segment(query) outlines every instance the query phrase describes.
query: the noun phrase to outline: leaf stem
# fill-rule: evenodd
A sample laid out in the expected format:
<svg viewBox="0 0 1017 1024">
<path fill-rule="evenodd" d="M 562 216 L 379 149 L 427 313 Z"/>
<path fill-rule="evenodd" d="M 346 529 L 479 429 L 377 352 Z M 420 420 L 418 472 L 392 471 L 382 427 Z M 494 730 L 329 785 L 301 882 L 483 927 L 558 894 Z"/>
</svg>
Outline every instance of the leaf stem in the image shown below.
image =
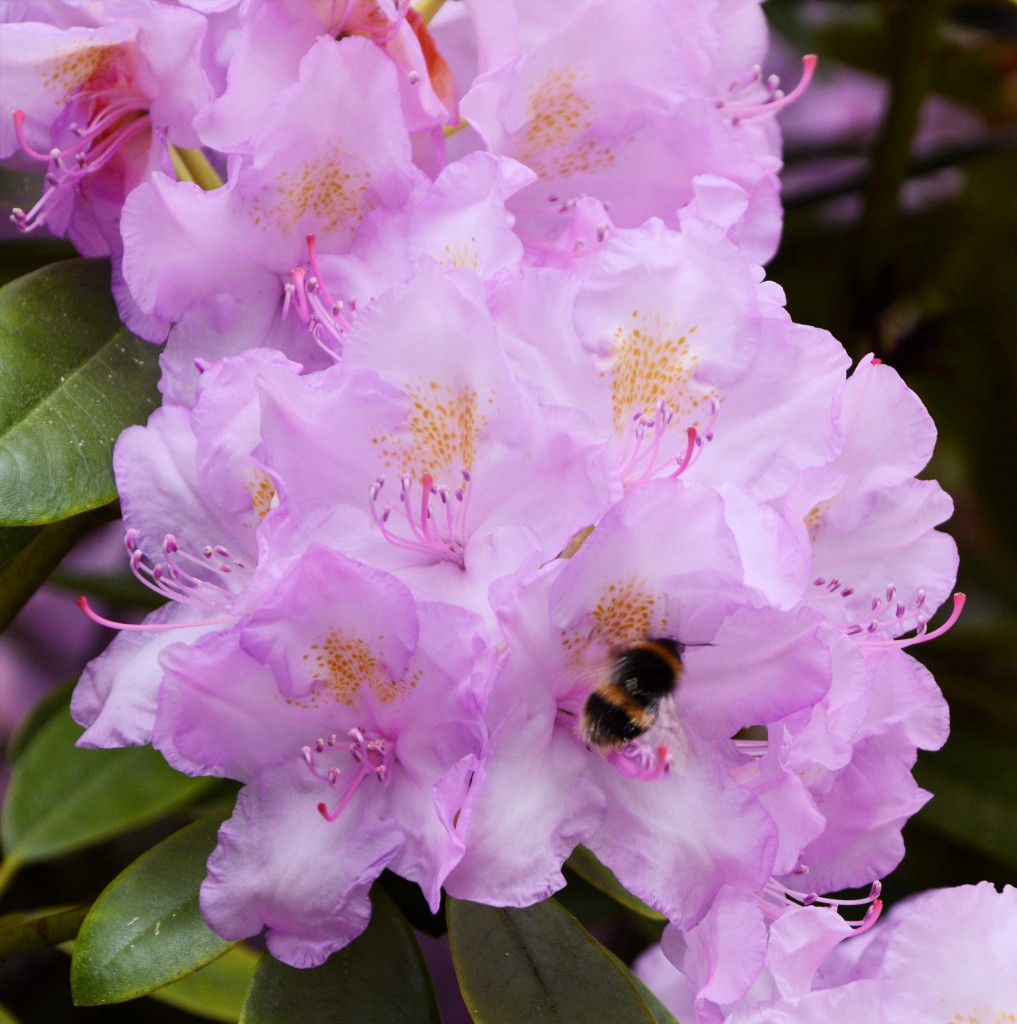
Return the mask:
<svg viewBox="0 0 1017 1024">
<path fill-rule="evenodd" d="M 75 938 L 90 908 L 88 905 L 79 905 L 34 916 L 22 914 L 10 915 L 0 921 L 0 962 L 12 956 L 58 945 Z"/>
<path fill-rule="evenodd" d="M 5 891 L 22 865 L 22 861 L 18 857 L 6 856 L 0 863 L 0 896 Z"/>
</svg>

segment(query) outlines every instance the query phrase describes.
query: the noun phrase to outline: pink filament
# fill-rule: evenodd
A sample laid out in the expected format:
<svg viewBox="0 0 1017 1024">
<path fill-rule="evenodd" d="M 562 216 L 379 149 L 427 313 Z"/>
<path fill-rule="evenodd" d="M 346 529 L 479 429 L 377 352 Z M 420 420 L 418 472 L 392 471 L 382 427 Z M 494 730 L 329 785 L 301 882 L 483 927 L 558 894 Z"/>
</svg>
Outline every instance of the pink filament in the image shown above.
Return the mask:
<svg viewBox="0 0 1017 1024">
<path fill-rule="evenodd" d="M 94 612 L 89 605 L 86 597 L 81 596 L 76 599 L 76 604 L 87 617 L 98 624 L 113 629 L 128 631 L 166 631 L 180 629 L 190 629 L 237 622 L 239 616 L 215 618 L 182 623 L 154 624 L 132 624 L 122 623 L 107 619 Z"/>
</svg>

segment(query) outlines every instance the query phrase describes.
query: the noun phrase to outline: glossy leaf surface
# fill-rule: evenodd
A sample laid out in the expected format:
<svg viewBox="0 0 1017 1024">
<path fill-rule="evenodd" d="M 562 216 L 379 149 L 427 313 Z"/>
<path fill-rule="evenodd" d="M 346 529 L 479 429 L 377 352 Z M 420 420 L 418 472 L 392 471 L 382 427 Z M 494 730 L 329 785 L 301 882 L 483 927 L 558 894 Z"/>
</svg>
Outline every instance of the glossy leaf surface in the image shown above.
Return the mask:
<svg viewBox="0 0 1017 1024">
<path fill-rule="evenodd" d="M 52 858 L 151 822 L 199 797 L 215 780 L 190 778 L 170 769 L 160 754 L 148 746 L 99 750 L 81 749 L 73 746 L 84 730 L 73 721 L 66 706 L 49 718 L 35 733 L 15 764 L 4 803 L 0 830 L 6 858 L 24 863 Z"/>
<path fill-rule="evenodd" d="M 77 1005 L 96 1005 L 133 999 L 194 972 L 223 954 L 232 945 L 212 932 L 202 917 L 199 906 L 199 890 L 206 873 L 206 861 L 214 848 L 221 819 L 218 815 L 202 818 L 162 841 L 126 868 L 100 895 L 82 925 L 75 943 L 71 974 L 73 996 Z"/>
<path fill-rule="evenodd" d="M 48 265 L 0 288 L 0 526 L 19 526 L 53 522 L 112 501 L 116 496 L 111 460 L 115 440 L 126 426 L 144 421 L 158 403 L 158 349 L 137 338 L 120 323 L 110 292 L 109 260 L 77 259 Z"/>
<path fill-rule="evenodd" d="M 654 1016 L 618 962 L 558 902 L 551 900 L 523 909 L 497 908 L 450 899 L 446 910 L 453 957 L 463 996 L 476 1024 L 581 1024 L 601 1020 L 619 1024 L 653 1024 Z"/>
<path fill-rule="evenodd" d="M 372 920 L 364 933 L 318 968 L 296 969 L 281 963 L 267 953 L 261 959 L 240 1020 L 241 1024 L 290 1024 L 298 1006 L 300 1024 L 338 1024 L 345 1021 L 362 1021 L 374 1024 L 441 1024 L 431 981 L 413 933 L 391 898 L 377 885 L 372 889 Z"/>
<path fill-rule="evenodd" d="M 205 1019 L 232 1023 L 237 1021 L 258 962 L 258 954 L 248 947 L 239 944 L 232 947 L 224 954 L 207 965 L 171 984 L 150 993 L 153 998 Z"/>
<path fill-rule="evenodd" d="M 601 863 L 592 852 L 585 847 L 579 846 L 573 852 L 566 863 L 567 867 L 597 889 L 634 912 L 655 921 L 664 921 L 665 917 L 628 891 L 624 887 L 611 870 Z"/>
</svg>

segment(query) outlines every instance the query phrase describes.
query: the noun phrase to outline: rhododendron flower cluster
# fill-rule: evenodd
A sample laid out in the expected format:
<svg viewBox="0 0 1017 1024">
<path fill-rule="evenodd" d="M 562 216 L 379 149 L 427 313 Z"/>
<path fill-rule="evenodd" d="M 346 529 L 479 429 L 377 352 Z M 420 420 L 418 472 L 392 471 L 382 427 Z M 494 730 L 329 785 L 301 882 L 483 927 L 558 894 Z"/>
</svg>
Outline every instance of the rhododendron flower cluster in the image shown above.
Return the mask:
<svg viewBox="0 0 1017 1024">
<path fill-rule="evenodd" d="M 318 965 L 367 926 L 370 885 L 386 867 L 418 885 L 434 911 L 443 893 L 498 906 L 528 906 L 563 887 L 562 863 L 582 843 L 673 926 L 672 952 L 701 1006 L 739 1000 L 764 967 L 776 925 L 827 890 L 869 885 L 902 857 L 900 828 L 928 797 L 910 777 L 917 750 L 945 741 L 947 712 L 932 678 L 906 652 L 953 589 L 957 549 L 938 529 L 952 503 L 935 482 L 918 480 L 936 438 L 929 415 L 893 369 L 870 357 L 855 366 L 828 332 L 794 323 L 761 266 L 779 239 L 779 110 L 807 85 L 814 59 L 788 96 L 760 71 L 766 31 L 757 3 L 468 3 L 425 26 L 416 12 L 390 0 L 170 5 L 151 0 L 88 7 L 24 4 L 24 19 L 2 27 L 34 54 L 10 89 L 21 150 L 51 162 L 42 200 L 19 224 L 107 236 L 124 321 L 163 349 L 163 408 L 122 435 L 114 455 L 131 571 L 168 601 L 141 626 L 124 630 L 82 676 L 72 706 L 88 746 L 153 743 L 180 772 L 238 779 L 244 787 L 209 862 L 200 902 L 209 925 L 229 940 L 266 932 L 270 951 L 293 966 Z M 621 650 L 653 636 L 681 644 L 681 680 L 640 736 L 605 751 L 585 740 L 582 710 Z"/>
</svg>

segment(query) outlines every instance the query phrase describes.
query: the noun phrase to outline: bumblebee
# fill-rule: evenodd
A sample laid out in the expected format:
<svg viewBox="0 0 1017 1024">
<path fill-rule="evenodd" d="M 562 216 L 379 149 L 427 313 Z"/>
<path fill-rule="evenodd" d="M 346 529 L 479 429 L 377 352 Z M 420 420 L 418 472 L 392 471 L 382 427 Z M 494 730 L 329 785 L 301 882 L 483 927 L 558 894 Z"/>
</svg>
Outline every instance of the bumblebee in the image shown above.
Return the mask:
<svg viewBox="0 0 1017 1024">
<path fill-rule="evenodd" d="M 662 702 L 674 692 L 683 670 L 681 657 L 685 646 L 668 637 L 651 637 L 614 652 L 609 676 L 588 698 L 583 709 L 581 731 L 588 744 L 604 749 L 614 749 L 622 747 L 646 733 L 658 720 Z"/>
</svg>

